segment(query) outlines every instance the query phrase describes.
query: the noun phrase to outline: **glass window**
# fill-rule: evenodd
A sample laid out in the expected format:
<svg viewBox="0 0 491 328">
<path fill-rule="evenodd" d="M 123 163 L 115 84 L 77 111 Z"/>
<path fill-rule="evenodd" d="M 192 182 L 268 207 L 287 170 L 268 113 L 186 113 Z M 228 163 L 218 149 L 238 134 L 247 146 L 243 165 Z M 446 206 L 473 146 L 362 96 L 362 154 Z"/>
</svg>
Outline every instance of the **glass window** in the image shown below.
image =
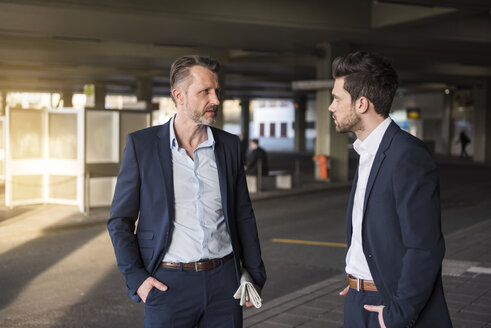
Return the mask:
<svg viewBox="0 0 491 328">
<path fill-rule="evenodd" d="M 77 114 L 59 113 L 49 113 L 49 158 L 66 159 L 77 159 Z"/>
<path fill-rule="evenodd" d="M 281 132 L 280 130 L 281 136 L 282 138 L 286 138 L 287 136 L 287 123 L 285 122 L 283 123 L 281 123 Z"/>
<path fill-rule="evenodd" d="M 274 137 L 276 136 L 275 129 L 275 125 L 276 127 L 275 123 L 270 123 L 270 137 Z"/>
<path fill-rule="evenodd" d="M 119 113 L 110 111 L 91 111 L 86 112 L 86 124 L 87 130 L 86 143 L 86 163 L 117 163 L 119 160 Z"/>
<path fill-rule="evenodd" d="M 12 109 L 10 113 L 10 131 L 11 159 L 26 159 L 43 158 L 44 154 L 44 150 L 42 118 L 42 111 L 36 110 Z"/>
<path fill-rule="evenodd" d="M 264 137 L 265 135 L 265 125 L 264 123 L 260 123 L 259 127 L 260 129 L 259 133 L 260 137 Z"/>
</svg>

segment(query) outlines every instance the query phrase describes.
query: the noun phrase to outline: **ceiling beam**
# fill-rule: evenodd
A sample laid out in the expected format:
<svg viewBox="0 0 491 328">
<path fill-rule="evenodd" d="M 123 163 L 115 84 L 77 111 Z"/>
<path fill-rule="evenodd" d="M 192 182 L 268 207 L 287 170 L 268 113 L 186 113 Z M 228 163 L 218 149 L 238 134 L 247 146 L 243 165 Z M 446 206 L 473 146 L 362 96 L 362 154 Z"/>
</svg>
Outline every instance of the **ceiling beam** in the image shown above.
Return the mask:
<svg viewBox="0 0 491 328">
<path fill-rule="evenodd" d="M 377 2 L 373 2 L 371 10 L 371 25 L 373 29 L 403 24 L 423 20 L 432 19 L 438 16 L 455 12 L 455 9 L 436 7 L 426 8 L 428 7 L 418 7 L 406 5 L 394 4 L 389 4 Z"/>
<path fill-rule="evenodd" d="M 491 10 L 491 4 L 489 0 L 378 0 L 378 2 L 398 4 L 417 6 L 426 7 L 441 7 L 461 9 L 480 10 Z"/>
</svg>

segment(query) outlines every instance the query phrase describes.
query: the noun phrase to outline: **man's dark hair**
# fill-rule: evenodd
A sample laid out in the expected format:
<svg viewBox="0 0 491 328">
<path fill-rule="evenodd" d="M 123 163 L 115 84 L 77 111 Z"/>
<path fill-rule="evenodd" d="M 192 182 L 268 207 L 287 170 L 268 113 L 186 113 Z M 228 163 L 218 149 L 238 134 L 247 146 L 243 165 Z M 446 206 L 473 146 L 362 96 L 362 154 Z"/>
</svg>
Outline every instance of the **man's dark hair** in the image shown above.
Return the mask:
<svg viewBox="0 0 491 328">
<path fill-rule="evenodd" d="M 396 72 L 388 60 L 380 56 L 366 52 L 359 51 L 348 55 L 335 58 L 332 65 L 333 78 L 345 78 L 344 84 L 344 88 L 350 95 L 353 103 L 362 96 L 368 98 L 374 105 L 376 112 L 385 118 L 388 117 L 394 96 L 398 86 L 398 77 Z"/>
<path fill-rule="evenodd" d="M 257 146 L 259 144 L 259 140 L 256 138 L 252 139 L 251 138 L 251 142 L 255 143 Z"/>
<path fill-rule="evenodd" d="M 179 58 L 175 60 L 171 66 L 170 73 L 170 87 L 171 91 L 181 82 L 185 80 L 189 77 L 189 71 L 191 67 L 196 66 L 200 66 L 204 67 L 217 74 L 219 73 L 220 67 L 219 62 L 209 57 L 202 56 L 196 55 L 187 55 Z"/>
</svg>

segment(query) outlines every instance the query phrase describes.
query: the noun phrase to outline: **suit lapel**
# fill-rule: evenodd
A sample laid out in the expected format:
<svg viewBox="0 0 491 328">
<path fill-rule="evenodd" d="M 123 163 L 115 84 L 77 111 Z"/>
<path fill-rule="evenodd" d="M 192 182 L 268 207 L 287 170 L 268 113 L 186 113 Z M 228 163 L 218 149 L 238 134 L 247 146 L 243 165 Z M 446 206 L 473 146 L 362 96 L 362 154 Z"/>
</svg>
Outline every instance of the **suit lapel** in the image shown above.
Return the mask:
<svg viewBox="0 0 491 328">
<path fill-rule="evenodd" d="M 224 212 L 224 216 L 228 225 L 228 200 L 227 183 L 226 168 L 225 153 L 223 145 L 221 141 L 218 137 L 213 128 L 212 127 L 212 131 L 215 142 L 215 146 L 214 150 L 216 161 L 219 181 L 220 193 L 221 191 L 222 207 Z"/>
<path fill-rule="evenodd" d="M 161 168 L 163 180 L 161 184 L 164 186 L 164 192 L 166 201 L 168 205 L 167 207 L 170 221 L 174 219 L 174 197 L 173 176 L 172 153 L 170 146 L 169 121 L 161 127 L 160 131 L 157 135 L 158 139 L 156 142 L 156 146 Z"/>
<path fill-rule="evenodd" d="M 395 134 L 400 128 L 393 122 L 391 122 L 385 133 L 373 162 L 372 166 L 367 183 L 367 186 L 365 194 L 364 202 L 363 217 L 365 214 L 368 200 L 376 178 L 383 162 L 386 156 L 385 153 L 387 149 L 388 149 Z"/>
<path fill-rule="evenodd" d="M 352 215 L 354 202 L 354 198 L 357 185 L 358 175 L 358 169 L 357 167 L 355 174 L 351 191 L 348 203 L 346 214 L 346 224 L 347 242 L 348 246 L 350 246 L 352 233 Z"/>
</svg>

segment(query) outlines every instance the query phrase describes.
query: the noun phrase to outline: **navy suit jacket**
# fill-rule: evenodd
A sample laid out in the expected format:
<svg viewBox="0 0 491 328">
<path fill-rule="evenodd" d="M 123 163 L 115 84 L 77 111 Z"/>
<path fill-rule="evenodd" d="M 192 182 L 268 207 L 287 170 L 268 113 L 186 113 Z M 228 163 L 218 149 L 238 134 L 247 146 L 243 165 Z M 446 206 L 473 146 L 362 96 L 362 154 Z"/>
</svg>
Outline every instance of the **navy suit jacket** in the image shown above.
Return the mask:
<svg viewBox="0 0 491 328">
<path fill-rule="evenodd" d="M 136 292 L 142 283 L 156 272 L 170 244 L 175 214 L 172 155 L 169 138 L 169 122 L 163 125 L 152 127 L 129 134 L 116 186 L 108 223 L 108 228 L 115 251 L 118 267 L 126 281 L 128 294 L 136 301 L 140 300 Z M 212 128 L 212 132 L 215 140 L 215 151 L 223 210 L 225 219 L 231 239 L 236 270 L 237 285 L 239 284 L 241 264 L 249 272 L 255 283 L 262 288 L 266 279 L 265 269 L 261 256 L 255 217 L 249 197 L 240 151 L 240 142 L 238 137 L 221 130 Z M 135 224 L 138 219 L 138 224 L 135 231 Z"/>
<path fill-rule="evenodd" d="M 436 164 L 423 142 L 402 130 L 393 121 L 389 126 L 382 140 L 374 160 L 368 179 L 363 212 L 362 238 L 363 248 L 374 282 L 382 296 L 385 306 L 383 315 L 386 327 L 452 327 L 442 287 L 441 266 L 445 250 L 444 240 L 441 231 L 439 181 Z M 351 243 L 352 227 L 352 209 L 358 175 L 356 173 L 346 215 L 348 247 Z"/>
</svg>

